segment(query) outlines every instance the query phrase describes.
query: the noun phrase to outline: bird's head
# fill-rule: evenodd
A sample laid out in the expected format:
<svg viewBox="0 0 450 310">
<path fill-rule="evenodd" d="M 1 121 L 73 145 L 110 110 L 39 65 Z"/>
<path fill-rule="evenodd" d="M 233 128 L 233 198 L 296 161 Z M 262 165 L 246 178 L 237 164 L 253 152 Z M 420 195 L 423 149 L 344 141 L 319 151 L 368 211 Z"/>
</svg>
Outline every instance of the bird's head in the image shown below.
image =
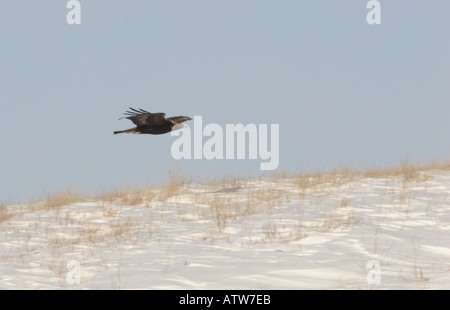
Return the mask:
<svg viewBox="0 0 450 310">
<path fill-rule="evenodd" d="M 174 125 L 172 129 L 172 131 L 178 130 L 180 129 L 187 128 L 188 126 L 184 124 L 180 123 L 178 123 Z"/>
<path fill-rule="evenodd" d="M 172 131 L 182 129 L 188 127 L 182 123 L 186 121 L 193 120 L 189 117 L 185 116 L 178 116 L 176 117 L 172 117 L 170 120 L 172 123 L 173 124 Z"/>
</svg>

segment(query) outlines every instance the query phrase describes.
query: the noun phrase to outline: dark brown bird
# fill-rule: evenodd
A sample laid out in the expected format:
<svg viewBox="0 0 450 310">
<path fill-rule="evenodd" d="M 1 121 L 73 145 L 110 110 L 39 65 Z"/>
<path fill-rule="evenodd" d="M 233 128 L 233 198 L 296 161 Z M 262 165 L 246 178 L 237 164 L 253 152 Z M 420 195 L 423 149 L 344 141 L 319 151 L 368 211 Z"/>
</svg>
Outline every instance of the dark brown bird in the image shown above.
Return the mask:
<svg viewBox="0 0 450 310">
<path fill-rule="evenodd" d="M 180 127 L 185 127 L 181 123 L 192 119 L 186 116 L 178 116 L 166 118 L 166 113 L 151 113 L 142 109 L 137 110 L 130 107 L 130 111 L 125 112 L 125 117 L 119 118 L 121 119 L 125 118 L 131 120 L 137 127 L 125 130 L 119 131 L 114 131 L 114 134 L 124 133 L 141 134 L 155 134 L 153 135 L 164 134 L 180 128 L 174 128 L 177 124 Z"/>
</svg>

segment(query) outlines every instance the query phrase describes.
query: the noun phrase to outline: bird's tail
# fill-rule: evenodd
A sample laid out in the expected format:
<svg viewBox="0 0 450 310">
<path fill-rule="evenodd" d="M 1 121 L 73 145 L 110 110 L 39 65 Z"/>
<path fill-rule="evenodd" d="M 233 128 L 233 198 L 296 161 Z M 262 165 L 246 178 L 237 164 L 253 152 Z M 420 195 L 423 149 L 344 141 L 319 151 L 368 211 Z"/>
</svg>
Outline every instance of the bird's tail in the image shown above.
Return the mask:
<svg viewBox="0 0 450 310">
<path fill-rule="evenodd" d="M 132 128 L 130 129 L 118 131 L 114 131 L 114 135 L 116 134 L 125 133 L 129 133 L 140 134 L 140 132 L 136 129 L 138 128 Z"/>
</svg>

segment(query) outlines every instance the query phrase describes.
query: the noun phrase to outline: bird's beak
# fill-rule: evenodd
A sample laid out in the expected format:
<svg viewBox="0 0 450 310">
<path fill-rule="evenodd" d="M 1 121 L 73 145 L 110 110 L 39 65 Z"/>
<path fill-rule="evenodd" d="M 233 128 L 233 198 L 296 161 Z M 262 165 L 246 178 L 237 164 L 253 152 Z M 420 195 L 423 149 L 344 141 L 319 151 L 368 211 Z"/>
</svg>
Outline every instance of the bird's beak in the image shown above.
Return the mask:
<svg viewBox="0 0 450 310">
<path fill-rule="evenodd" d="M 180 123 L 178 124 L 177 124 L 173 127 L 172 131 L 177 130 L 184 128 L 185 128 L 189 127 L 184 124 Z"/>
</svg>

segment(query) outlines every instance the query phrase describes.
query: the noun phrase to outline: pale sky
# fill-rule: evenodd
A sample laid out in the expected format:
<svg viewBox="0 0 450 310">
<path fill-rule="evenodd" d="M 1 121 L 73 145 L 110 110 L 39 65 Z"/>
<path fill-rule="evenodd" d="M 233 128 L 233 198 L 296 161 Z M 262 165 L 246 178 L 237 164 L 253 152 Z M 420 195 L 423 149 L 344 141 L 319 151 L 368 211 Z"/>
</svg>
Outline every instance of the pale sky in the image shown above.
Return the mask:
<svg viewBox="0 0 450 310">
<path fill-rule="evenodd" d="M 381 25 L 368 25 L 366 0 L 279 1 L 231 0 L 125 1 L 111 0 L 81 1 L 81 25 L 68 25 L 66 0 L 27 1 L 23 0 L 1 0 L 0 5 L 0 175 L 0 202 L 18 202 L 66 187 L 93 193 L 129 184 L 159 184 L 166 181 L 168 171 L 179 169 L 186 177 L 199 180 L 224 176 L 260 176 L 260 160 L 175 160 L 171 155 L 171 145 L 178 138 L 170 135 L 112 135 L 113 131 L 134 127 L 129 120 L 118 120 L 129 106 L 174 116 L 201 116 L 204 124 L 275 124 L 279 125 L 279 170 L 294 173 L 309 169 L 327 169 L 339 164 L 353 167 L 386 166 L 405 159 L 420 161 L 447 158 L 450 154 L 450 1 L 381 1 Z"/>
</svg>

